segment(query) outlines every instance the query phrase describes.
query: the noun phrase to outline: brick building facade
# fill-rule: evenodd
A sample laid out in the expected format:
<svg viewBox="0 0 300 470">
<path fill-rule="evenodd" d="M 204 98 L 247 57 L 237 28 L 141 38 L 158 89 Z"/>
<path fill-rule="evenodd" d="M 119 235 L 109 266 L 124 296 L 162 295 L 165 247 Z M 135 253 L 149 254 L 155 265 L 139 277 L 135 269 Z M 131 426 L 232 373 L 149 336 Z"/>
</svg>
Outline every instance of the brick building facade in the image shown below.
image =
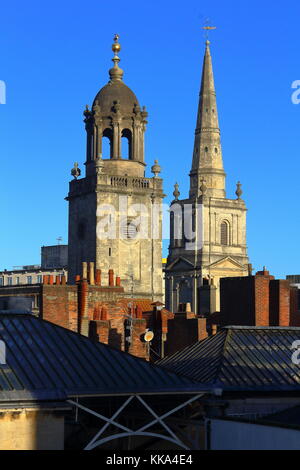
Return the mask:
<svg viewBox="0 0 300 470">
<path fill-rule="evenodd" d="M 288 280 L 276 280 L 265 268 L 261 271 L 258 271 L 254 276 L 227 278 L 221 279 L 220 287 L 221 297 L 221 312 L 219 318 L 219 324 L 222 326 L 231 325 L 254 326 L 300 326 L 300 314 L 298 288 L 291 285 Z"/>
<path fill-rule="evenodd" d="M 84 263 L 81 276 L 77 276 L 75 285 L 66 284 L 65 279 L 60 277 L 45 276 L 39 292 L 40 300 L 40 317 L 51 322 L 89 337 L 94 340 L 103 342 L 138 357 L 154 360 L 175 352 L 179 349 L 207 336 L 205 319 L 199 317 L 187 308 L 182 307 L 182 311 L 175 314 L 165 309 L 161 302 L 153 302 L 149 299 L 131 298 L 126 297 L 120 278 L 114 275 L 113 269 L 108 272 L 108 285 L 102 283 L 102 271 L 94 268 L 94 263 Z M 145 333 L 149 330 L 153 332 L 153 338 L 150 343 L 145 340 Z"/>
</svg>

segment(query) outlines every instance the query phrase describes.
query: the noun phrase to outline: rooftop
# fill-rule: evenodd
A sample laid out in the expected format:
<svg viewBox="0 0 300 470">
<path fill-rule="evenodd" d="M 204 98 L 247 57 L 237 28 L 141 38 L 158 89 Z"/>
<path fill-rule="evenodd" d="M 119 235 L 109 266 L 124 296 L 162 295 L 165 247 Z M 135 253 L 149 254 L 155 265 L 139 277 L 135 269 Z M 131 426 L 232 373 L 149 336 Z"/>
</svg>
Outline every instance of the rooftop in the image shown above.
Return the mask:
<svg viewBox="0 0 300 470">
<path fill-rule="evenodd" d="M 300 327 L 261 327 L 227 326 L 215 335 L 197 342 L 170 356 L 158 361 L 157 364 L 168 370 L 185 376 L 200 383 L 221 388 L 225 391 L 300 391 L 300 366 L 292 363 L 292 346 L 293 342 L 300 339 Z"/>
<path fill-rule="evenodd" d="M 30 399 L 68 398 L 79 396 L 123 395 L 135 393 L 173 393 L 177 392 L 192 393 L 203 391 L 203 387 L 197 385 L 191 380 L 163 370 L 159 367 L 148 362 L 98 342 L 93 342 L 88 338 L 44 320 L 25 314 L 0 314 L 0 338 L 6 345 L 6 364 L 0 366 L 0 402 Z"/>
</svg>

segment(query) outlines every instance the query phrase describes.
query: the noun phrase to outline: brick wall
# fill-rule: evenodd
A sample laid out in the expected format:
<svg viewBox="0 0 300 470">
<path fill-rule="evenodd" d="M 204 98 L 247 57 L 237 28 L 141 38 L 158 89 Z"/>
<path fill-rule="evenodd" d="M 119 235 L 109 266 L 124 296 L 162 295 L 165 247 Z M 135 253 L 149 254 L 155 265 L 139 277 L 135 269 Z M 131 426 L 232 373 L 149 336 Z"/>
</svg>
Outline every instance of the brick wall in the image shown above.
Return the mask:
<svg viewBox="0 0 300 470">
<path fill-rule="evenodd" d="M 43 284 L 41 288 L 41 314 L 42 318 L 49 321 L 89 337 L 95 341 L 100 341 L 111 346 L 124 351 L 127 346 L 125 340 L 125 323 L 129 313 L 128 305 L 130 299 L 125 300 L 123 295 L 124 291 L 121 286 L 115 286 L 112 280 L 112 274 L 111 272 L 110 286 L 90 285 L 87 279 L 78 280 L 76 285 L 49 284 L 49 278 L 45 279 L 46 284 Z M 147 326 L 141 308 L 138 310 L 136 306 L 131 313 L 133 316 L 133 333 L 132 341 L 127 349 L 130 353 L 140 357 L 148 359 L 148 349 L 142 338 Z M 135 318 L 138 316 L 142 318 Z"/>
<path fill-rule="evenodd" d="M 269 313 L 270 309 L 269 288 L 270 280 L 268 276 L 259 275 L 253 277 L 254 287 L 254 312 L 251 312 L 252 322 L 250 325 L 253 324 L 256 326 L 269 326 Z"/>
<path fill-rule="evenodd" d="M 290 287 L 290 326 L 300 326 L 300 290 L 296 287 Z"/>
<path fill-rule="evenodd" d="M 293 299 L 289 282 L 285 280 L 275 280 L 266 269 L 262 271 L 257 272 L 255 276 L 251 276 L 239 278 L 225 278 L 220 280 L 221 308 L 220 322 L 222 326 L 229 325 L 258 326 L 293 326 L 295 315 L 291 317 L 292 308 L 291 297 Z"/>
<path fill-rule="evenodd" d="M 70 310 L 77 315 L 77 286 L 48 285 L 42 285 L 42 317 L 46 320 L 77 332 L 76 325 L 72 321 L 72 327 L 70 329 L 69 315 L 69 310 Z"/>
<path fill-rule="evenodd" d="M 206 322 L 206 318 L 198 318 L 194 313 L 176 313 L 173 319 L 168 319 L 168 325 L 167 340 L 165 346 L 165 356 L 173 354 L 179 350 L 194 343 L 207 337 Z"/>
<path fill-rule="evenodd" d="M 270 326 L 278 326 L 276 325 L 285 326 L 290 326 L 290 286 L 288 281 L 284 280 L 270 280 Z"/>
</svg>

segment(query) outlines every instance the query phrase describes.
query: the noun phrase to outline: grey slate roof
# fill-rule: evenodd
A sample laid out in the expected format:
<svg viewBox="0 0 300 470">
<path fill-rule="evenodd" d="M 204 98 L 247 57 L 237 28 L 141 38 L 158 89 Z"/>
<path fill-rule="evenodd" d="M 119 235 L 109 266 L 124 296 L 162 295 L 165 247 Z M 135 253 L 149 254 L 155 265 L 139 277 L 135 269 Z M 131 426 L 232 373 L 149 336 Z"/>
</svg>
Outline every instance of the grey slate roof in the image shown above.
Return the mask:
<svg viewBox="0 0 300 470">
<path fill-rule="evenodd" d="M 196 390 L 201 390 L 201 386 L 197 385 L 191 380 L 163 370 L 157 366 L 98 342 L 93 342 L 86 337 L 31 315 L 22 315 L 0 314 L 0 339 L 5 342 L 7 351 L 5 365 L 0 365 L 0 401 L 37 399 L 62 399 L 67 397 L 89 395 L 93 396 L 109 394 L 115 395 L 133 393 L 155 393 Z"/>
<path fill-rule="evenodd" d="M 291 347 L 294 340 L 300 340 L 300 328 L 292 327 L 247 327 L 229 326 L 221 330 L 215 335 L 198 342 L 170 356 L 156 362 L 167 370 L 184 375 L 203 384 L 209 384 L 230 391 L 246 390 L 261 391 L 292 391 L 300 390 L 300 365 L 293 364 Z"/>
</svg>

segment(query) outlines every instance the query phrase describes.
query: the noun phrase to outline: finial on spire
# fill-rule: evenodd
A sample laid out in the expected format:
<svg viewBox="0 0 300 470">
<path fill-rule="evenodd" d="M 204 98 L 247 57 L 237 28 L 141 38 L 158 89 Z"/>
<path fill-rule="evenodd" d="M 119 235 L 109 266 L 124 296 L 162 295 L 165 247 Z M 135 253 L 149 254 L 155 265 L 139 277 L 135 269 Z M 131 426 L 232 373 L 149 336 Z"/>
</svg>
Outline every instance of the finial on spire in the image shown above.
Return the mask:
<svg viewBox="0 0 300 470">
<path fill-rule="evenodd" d="M 78 162 L 76 162 L 75 161 L 74 166 L 71 171 L 71 175 L 76 179 L 81 175 L 81 171 L 78 166 Z"/>
<path fill-rule="evenodd" d="M 114 52 L 114 56 L 112 60 L 114 62 L 114 66 L 111 70 L 110 68 L 109 72 L 111 80 L 122 80 L 123 74 L 123 69 L 119 68 L 118 64 L 120 61 L 118 54 L 121 50 L 121 46 L 119 42 L 119 35 L 115 33 L 114 38 L 114 42 L 112 45 L 112 51 Z"/>
<path fill-rule="evenodd" d="M 161 168 L 158 163 L 158 160 L 154 160 L 154 164 L 151 168 L 151 172 L 154 174 L 154 178 L 157 178 L 158 174 L 161 172 Z"/>
<path fill-rule="evenodd" d="M 209 31 L 214 30 L 217 28 L 213 26 L 210 26 L 210 20 L 211 19 L 207 18 L 204 23 L 205 26 L 202 27 L 203 30 L 205 30 L 205 35 L 206 41 L 205 43 L 207 47 L 210 43 L 209 39 L 208 38 Z"/>
<path fill-rule="evenodd" d="M 239 180 L 237 183 L 237 189 L 236 191 L 237 199 L 241 199 L 240 198 L 243 192 L 241 188 L 241 184 Z"/>
<path fill-rule="evenodd" d="M 179 186 L 177 182 L 176 182 L 174 186 L 174 190 L 173 194 L 175 198 L 176 202 L 177 201 L 180 195 L 179 188 L 178 190 Z"/>
<path fill-rule="evenodd" d="M 118 41 L 119 40 L 119 36 L 120 35 L 116 34 L 114 36 L 114 43 L 112 45 L 112 50 L 114 53 L 113 63 L 114 62 L 119 62 L 120 60 L 118 56 L 119 51 L 120 53 L 121 47 L 121 46 Z"/>
</svg>

